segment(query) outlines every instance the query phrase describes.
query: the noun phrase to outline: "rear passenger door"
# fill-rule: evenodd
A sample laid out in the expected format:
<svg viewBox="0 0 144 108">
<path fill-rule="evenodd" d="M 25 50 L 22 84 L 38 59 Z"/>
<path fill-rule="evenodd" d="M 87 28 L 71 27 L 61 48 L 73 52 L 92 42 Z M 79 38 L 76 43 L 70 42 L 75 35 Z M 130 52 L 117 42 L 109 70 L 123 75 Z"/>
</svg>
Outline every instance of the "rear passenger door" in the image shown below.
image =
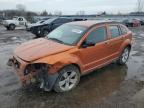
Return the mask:
<svg viewBox="0 0 144 108">
<path fill-rule="evenodd" d="M 122 37 L 120 26 L 118 25 L 109 25 L 108 28 L 109 28 L 109 32 L 110 38 L 108 46 L 109 47 L 108 50 L 109 48 L 109 53 L 110 57 L 108 58 L 113 59 L 119 56 L 119 51 L 122 44 L 124 40 L 123 35 Z"/>
</svg>

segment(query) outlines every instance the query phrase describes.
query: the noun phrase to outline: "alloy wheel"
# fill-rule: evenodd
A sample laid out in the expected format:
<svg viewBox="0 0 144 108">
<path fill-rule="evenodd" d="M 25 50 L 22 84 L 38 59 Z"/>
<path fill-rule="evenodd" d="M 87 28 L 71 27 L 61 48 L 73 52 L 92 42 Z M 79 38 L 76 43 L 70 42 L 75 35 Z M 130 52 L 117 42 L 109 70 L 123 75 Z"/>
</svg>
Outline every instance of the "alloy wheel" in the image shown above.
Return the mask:
<svg viewBox="0 0 144 108">
<path fill-rule="evenodd" d="M 67 72 L 63 73 L 63 74 L 60 79 L 59 83 L 59 87 L 64 91 L 67 91 L 73 88 L 77 82 L 78 78 L 78 76 L 76 72 L 74 71 L 71 71 Z"/>
</svg>

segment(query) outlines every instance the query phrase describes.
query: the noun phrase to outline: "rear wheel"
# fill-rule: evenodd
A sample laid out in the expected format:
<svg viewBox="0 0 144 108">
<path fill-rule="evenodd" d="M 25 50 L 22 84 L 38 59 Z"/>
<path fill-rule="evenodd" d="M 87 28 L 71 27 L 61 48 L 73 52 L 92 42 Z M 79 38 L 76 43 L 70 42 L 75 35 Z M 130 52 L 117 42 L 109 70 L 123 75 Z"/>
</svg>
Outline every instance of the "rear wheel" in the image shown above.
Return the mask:
<svg viewBox="0 0 144 108">
<path fill-rule="evenodd" d="M 54 86 L 54 90 L 57 92 L 64 92 L 69 91 L 76 87 L 79 82 L 80 78 L 80 74 L 79 70 L 76 66 L 72 65 L 70 65 L 65 67 L 61 70 L 60 71 L 59 76 Z"/>
<path fill-rule="evenodd" d="M 9 27 L 10 30 L 14 30 L 16 26 L 14 25 L 16 24 L 10 24 Z"/>
<path fill-rule="evenodd" d="M 130 47 L 126 47 L 123 51 L 121 55 L 117 61 L 118 64 L 123 65 L 127 62 L 129 57 L 130 51 Z"/>
</svg>

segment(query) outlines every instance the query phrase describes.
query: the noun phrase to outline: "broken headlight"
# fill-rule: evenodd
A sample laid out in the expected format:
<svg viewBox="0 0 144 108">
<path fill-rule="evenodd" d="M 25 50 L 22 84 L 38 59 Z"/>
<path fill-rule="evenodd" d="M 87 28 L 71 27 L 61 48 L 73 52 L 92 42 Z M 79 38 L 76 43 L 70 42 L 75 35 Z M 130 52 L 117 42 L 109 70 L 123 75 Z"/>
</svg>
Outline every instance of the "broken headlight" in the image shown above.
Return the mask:
<svg viewBox="0 0 144 108">
<path fill-rule="evenodd" d="M 29 64 L 26 68 L 24 72 L 24 75 L 28 75 L 29 73 L 33 73 L 38 72 L 36 73 L 41 72 L 48 72 L 48 71 L 50 67 L 50 65 L 49 64 L 41 63 L 37 63 L 35 64 Z"/>
</svg>

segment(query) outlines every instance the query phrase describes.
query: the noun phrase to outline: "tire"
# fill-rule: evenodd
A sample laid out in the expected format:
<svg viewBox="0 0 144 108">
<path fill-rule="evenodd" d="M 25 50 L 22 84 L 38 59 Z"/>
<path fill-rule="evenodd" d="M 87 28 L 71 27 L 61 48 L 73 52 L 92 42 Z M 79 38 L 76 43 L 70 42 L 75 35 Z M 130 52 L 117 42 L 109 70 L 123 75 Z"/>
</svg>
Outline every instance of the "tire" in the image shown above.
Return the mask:
<svg viewBox="0 0 144 108">
<path fill-rule="evenodd" d="M 41 36 L 37 34 L 35 34 L 35 38 L 38 39 L 36 38 L 41 38 Z"/>
<path fill-rule="evenodd" d="M 45 29 L 43 30 L 42 31 L 41 36 L 44 37 L 48 35 L 49 33 L 49 31 Z"/>
<path fill-rule="evenodd" d="M 125 47 L 121 55 L 117 61 L 118 64 L 121 65 L 125 65 L 128 60 L 130 52 L 130 47 L 126 47 L 126 49 Z"/>
<path fill-rule="evenodd" d="M 62 69 L 59 71 L 59 75 L 58 79 L 57 79 L 55 84 L 54 87 L 54 91 L 59 92 L 66 92 L 71 90 L 75 88 L 79 82 L 80 80 L 80 72 L 78 68 L 76 66 L 72 65 L 67 65 L 69 66 L 66 66 Z"/>
<path fill-rule="evenodd" d="M 10 30 L 15 30 L 15 26 L 16 28 L 15 24 L 10 24 L 9 27 Z"/>
<path fill-rule="evenodd" d="M 10 30 L 9 27 L 6 27 L 7 30 Z"/>
</svg>

